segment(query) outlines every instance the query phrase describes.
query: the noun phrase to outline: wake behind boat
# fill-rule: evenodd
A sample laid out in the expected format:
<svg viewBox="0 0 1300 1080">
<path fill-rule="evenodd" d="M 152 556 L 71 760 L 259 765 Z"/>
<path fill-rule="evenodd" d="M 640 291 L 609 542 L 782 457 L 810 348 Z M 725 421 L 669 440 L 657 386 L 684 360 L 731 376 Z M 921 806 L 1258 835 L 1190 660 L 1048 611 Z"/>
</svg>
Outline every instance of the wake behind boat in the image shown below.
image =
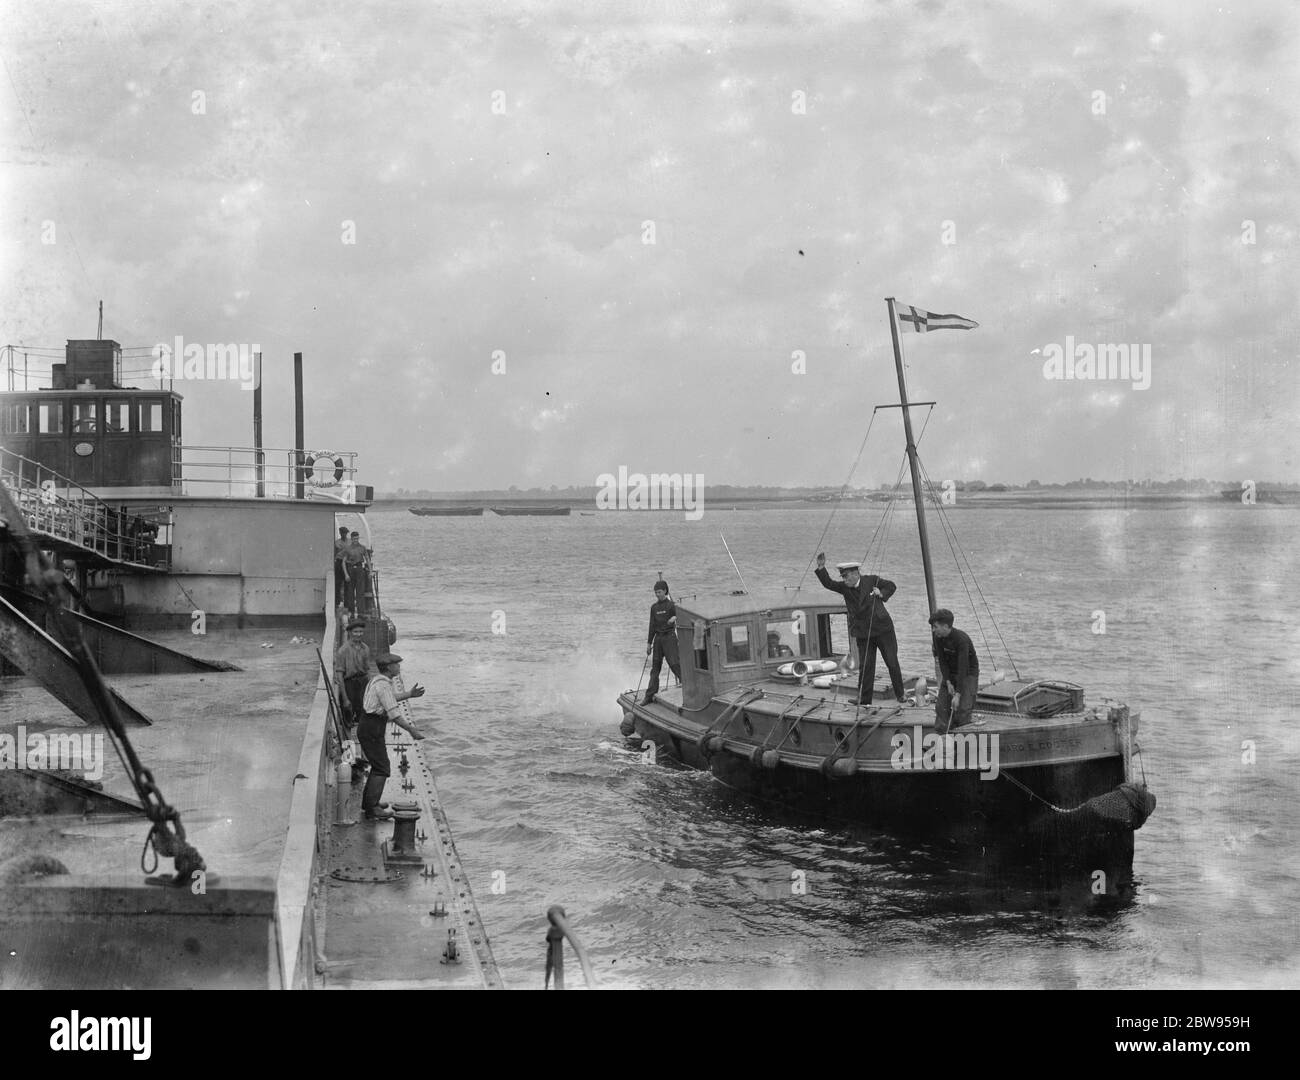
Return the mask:
<svg viewBox="0 0 1300 1080">
<path fill-rule="evenodd" d="M 1121 702 L 1086 700 L 1083 688 L 1067 681 L 992 674 L 978 689 L 969 723 L 947 732 L 939 730 L 925 675 L 905 680 L 906 701 L 859 706 L 852 643 L 844 623 L 845 606 L 822 588 L 702 596 L 676 605 L 676 636 L 682 671 L 681 686 L 659 691 L 647 704 L 629 690 L 617 698 L 624 715 L 621 730 L 666 759 L 712 772 L 727 784 L 766 801 L 797 810 L 862 822 L 887 824 L 928 837 L 966 840 L 1053 856 L 1085 871 L 1103 869 L 1102 891 L 1113 895 L 1125 888 L 1131 873 L 1134 834 L 1154 808 L 1155 798 L 1134 775 L 1139 714 Z M 905 436 L 930 611 L 937 612 L 919 461 L 913 436 L 893 299 L 888 307 Z M 954 329 L 975 325 L 956 316 L 928 316 L 955 320 Z M 906 308 L 914 319 L 929 314 Z"/>
</svg>

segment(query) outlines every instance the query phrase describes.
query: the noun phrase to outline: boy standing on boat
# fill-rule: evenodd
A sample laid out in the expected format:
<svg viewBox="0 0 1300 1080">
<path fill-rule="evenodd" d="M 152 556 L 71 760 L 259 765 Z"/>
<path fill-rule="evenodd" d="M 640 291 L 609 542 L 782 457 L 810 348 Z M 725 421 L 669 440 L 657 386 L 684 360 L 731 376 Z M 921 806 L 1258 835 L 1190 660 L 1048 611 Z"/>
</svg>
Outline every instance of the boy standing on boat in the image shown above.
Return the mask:
<svg viewBox="0 0 1300 1080">
<path fill-rule="evenodd" d="M 650 704 L 655 700 L 659 687 L 660 674 L 665 657 L 674 676 L 681 682 L 681 672 L 676 634 L 675 605 L 669 598 L 669 587 L 665 581 L 659 579 L 654 586 L 656 599 L 651 608 L 646 656 L 654 655 L 647 692 L 642 704 Z"/>
<path fill-rule="evenodd" d="M 860 672 L 858 703 L 869 705 L 872 700 L 877 649 L 882 656 L 888 670 L 896 700 L 900 703 L 906 703 L 901 671 L 897 655 L 897 641 L 891 617 L 883 604 L 896 592 L 896 584 L 875 574 L 862 576 L 859 562 L 844 562 L 836 565 L 843 579 L 841 583 L 834 582 L 825 570 L 825 553 L 817 553 L 815 574 L 823 586 L 844 596 L 849 624 L 849 633 L 857 642 Z"/>
<path fill-rule="evenodd" d="M 406 724 L 401 717 L 400 702 L 425 695 L 425 689 L 416 682 L 410 691 L 398 693 L 391 680 L 400 674 L 401 657 L 391 653 L 386 653 L 376 658 L 379 674 L 371 677 L 366 687 L 363 700 L 363 712 L 358 730 L 358 741 L 372 767 L 363 792 L 361 809 L 366 820 L 385 820 L 393 817 L 393 813 L 379 802 L 391 771 L 386 742 L 386 729 L 389 722 L 396 724 L 418 742 L 426 737 Z"/>
<path fill-rule="evenodd" d="M 933 651 L 938 663 L 941 679 L 936 706 L 936 728 L 940 733 L 969 723 L 978 687 L 979 664 L 977 655 L 969 635 L 953 627 L 953 613 L 946 609 L 937 609 L 929 619 L 933 636 Z"/>
</svg>

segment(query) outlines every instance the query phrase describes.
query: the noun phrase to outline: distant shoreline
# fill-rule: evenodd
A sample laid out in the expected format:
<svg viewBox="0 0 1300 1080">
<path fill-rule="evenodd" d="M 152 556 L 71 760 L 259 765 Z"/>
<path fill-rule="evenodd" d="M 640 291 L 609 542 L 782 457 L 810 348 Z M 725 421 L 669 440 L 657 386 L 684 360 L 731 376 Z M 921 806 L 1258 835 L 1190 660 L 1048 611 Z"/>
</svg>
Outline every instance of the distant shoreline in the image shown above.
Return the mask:
<svg viewBox="0 0 1300 1080">
<path fill-rule="evenodd" d="M 1021 490 L 1005 492 L 957 492 L 953 503 L 944 508 L 949 510 L 980 509 L 1155 509 L 1191 505 L 1231 507 L 1239 505 L 1217 493 L 1104 492 L 1098 491 L 1067 493 L 1056 490 L 1032 493 Z M 846 498 L 842 500 L 815 499 L 801 496 L 781 497 L 738 496 L 710 498 L 706 489 L 701 503 L 705 510 L 803 509 L 836 508 L 840 510 L 878 510 L 887 505 L 885 500 L 866 498 Z M 569 506 L 575 510 L 605 513 L 618 511 L 597 510 L 594 498 L 552 497 L 530 498 L 493 496 L 481 498 L 441 498 L 379 497 L 371 505 L 376 509 L 405 509 L 417 506 L 439 507 L 509 505 L 531 506 L 542 505 Z M 895 500 L 908 510 L 913 506 L 911 498 Z M 660 513 L 681 513 L 681 509 L 662 509 Z"/>
</svg>

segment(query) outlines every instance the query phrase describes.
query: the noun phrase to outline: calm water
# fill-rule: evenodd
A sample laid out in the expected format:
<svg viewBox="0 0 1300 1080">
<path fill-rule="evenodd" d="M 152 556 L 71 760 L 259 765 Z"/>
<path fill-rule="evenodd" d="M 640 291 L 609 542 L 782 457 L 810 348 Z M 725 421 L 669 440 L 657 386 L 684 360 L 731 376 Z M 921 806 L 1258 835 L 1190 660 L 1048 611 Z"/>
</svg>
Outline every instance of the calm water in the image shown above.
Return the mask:
<svg viewBox="0 0 1300 1080">
<path fill-rule="evenodd" d="M 832 824 L 787 821 L 729 792 L 708 775 L 643 764 L 618 735 L 617 693 L 639 683 L 652 583 L 662 570 L 680 600 L 700 588 L 737 586 L 718 532 L 724 533 L 750 588 L 798 583 L 827 522 L 828 510 L 711 511 L 695 523 L 678 514 L 623 512 L 561 518 L 418 518 L 402 510 L 370 514 L 385 607 L 398 626 L 406 679 L 424 682 L 431 694 L 413 706 L 431 733 L 429 756 L 507 986 L 542 985 L 546 907 L 564 904 L 605 986 L 660 988 L 891 986 L 1067 987 L 1300 986 L 1300 862 L 1297 851 L 1300 738 L 1297 734 L 1297 510 L 1226 505 L 1187 510 L 1081 511 L 970 509 L 949 515 L 1021 673 L 1066 678 L 1141 708 L 1145 770 L 1160 804 L 1136 839 L 1134 900 L 1105 912 L 985 872 L 947 850 Z M 905 675 L 927 669 L 929 640 L 915 529 L 899 514 L 869 568 L 899 583 L 891 603 Z M 876 510 L 842 510 L 822 543 L 830 561 L 861 556 L 879 520 Z M 947 543 L 933 524 L 939 599 L 974 629 Z M 790 874 L 806 873 L 807 895 L 790 896 Z M 495 612 L 504 612 L 506 634 L 492 633 Z M 1245 740 L 1254 742 L 1255 763 L 1242 763 Z M 1092 633 L 1098 610 L 1106 616 L 1106 634 Z"/>
</svg>

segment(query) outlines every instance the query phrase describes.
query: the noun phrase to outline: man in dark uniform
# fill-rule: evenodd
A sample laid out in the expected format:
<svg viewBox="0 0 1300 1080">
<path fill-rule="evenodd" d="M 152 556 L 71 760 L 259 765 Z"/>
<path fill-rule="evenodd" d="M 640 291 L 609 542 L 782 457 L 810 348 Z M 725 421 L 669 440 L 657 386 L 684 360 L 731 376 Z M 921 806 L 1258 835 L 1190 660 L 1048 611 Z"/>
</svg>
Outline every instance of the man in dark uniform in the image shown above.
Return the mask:
<svg viewBox="0 0 1300 1080">
<path fill-rule="evenodd" d="M 953 613 L 946 609 L 937 609 L 929 619 L 933 636 L 933 651 L 938 663 L 941 679 L 936 706 L 936 730 L 942 733 L 969 723 L 978 687 L 979 664 L 977 655 L 969 635 L 953 627 Z"/>
<path fill-rule="evenodd" d="M 841 583 L 834 582 L 826 571 L 824 552 L 817 555 L 816 575 L 823 586 L 844 596 L 848 617 L 850 635 L 856 640 L 859 655 L 860 677 L 858 703 L 870 704 L 872 700 L 877 649 L 883 657 L 888 670 L 896 700 L 906 704 L 901 671 L 897 656 L 897 642 L 892 620 L 884 605 L 897 589 L 893 582 L 874 575 L 861 576 L 859 562 L 847 562 L 836 565 L 843 579 Z"/>
<path fill-rule="evenodd" d="M 676 638 L 675 605 L 669 598 L 669 587 L 665 581 L 659 579 L 654 586 L 656 600 L 651 608 L 646 656 L 653 656 L 650 678 L 643 704 L 650 704 L 655 700 L 659 687 L 660 673 L 665 657 L 672 672 L 680 683 L 681 679 L 678 645 Z"/>
</svg>

